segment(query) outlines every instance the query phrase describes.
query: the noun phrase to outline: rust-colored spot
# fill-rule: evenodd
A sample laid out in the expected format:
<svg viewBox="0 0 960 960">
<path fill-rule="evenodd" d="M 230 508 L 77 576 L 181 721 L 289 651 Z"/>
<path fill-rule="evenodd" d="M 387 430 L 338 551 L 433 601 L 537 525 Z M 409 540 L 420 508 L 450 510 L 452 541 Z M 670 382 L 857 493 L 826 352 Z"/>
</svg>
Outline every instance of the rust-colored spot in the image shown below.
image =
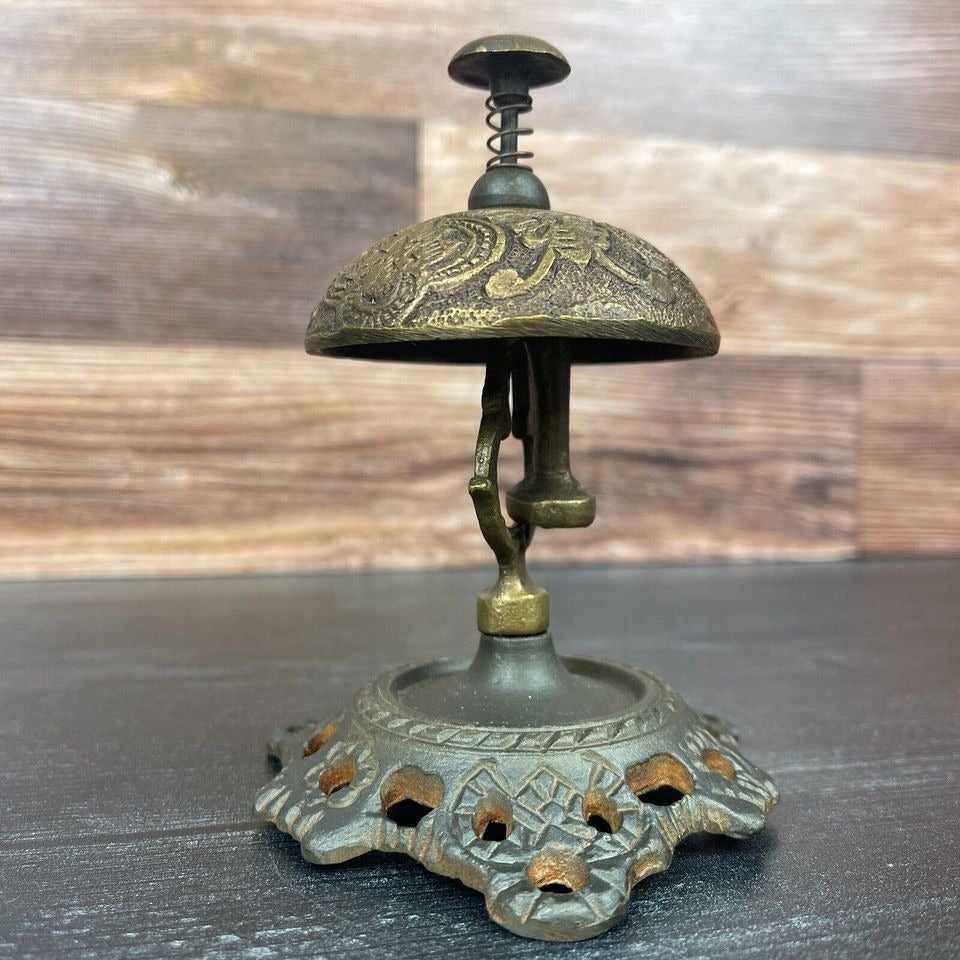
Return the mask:
<svg viewBox="0 0 960 960">
<path fill-rule="evenodd" d="M 310 756 L 318 750 L 330 740 L 336 732 L 337 726 L 332 722 L 327 724 L 313 734 L 307 743 L 304 749 L 304 757 Z"/>
<path fill-rule="evenodd" d="M 665 864 L 662 855 L 650 854 L 635 862 L 630 869 L 628 880 L 631 887 L 652 874 L 659 872 L 665 869 Z"/>
<path fill-rule="evenodd" d="M 622 818 L 619 811 L 611 799 L 604 791 L 595 788 L 588 791 L 584 797 L 583 806 L 583 817 L 585 822 L 599 832 L 608 833 L 615 833 L 622 825 Z"/>
<path fill-rule="evenodd" d="M 491 791 L 477 804 L 472 821 L 473 828 L 477 837 L 484 840 L 493 841 L 503 840 L 512 833 L 513 825 L 512 806 L 508 798 L 499 791 Z"/>
<path fill-rule="evenodd" d="M 346 757 L 325 768 L 321 774 L 318 786 L 325 794 L 329 795 L 347 786 L 357 774 L 357 768 L 356 761 L 351 757 Z"/>
<path fill-rule="evenodd" d="M 695 786 L 692 774 L 674 757 L 667 754 L 657 754 L 642 762 L 633 765 L 626 770 L 625 776 L 629 789 L 643 802 L 661 806 L 668 806 L 694 791 Z"/>
<path fill-rule="evenodd" d="M 736 779 L 736 771 L 732 762 L 724 754 L 717 750 L 712 748 L 708 748 L 703 750 L 702 757 L 703 761 L 710 770 L 730 780 Z"/>
<path fill-rule="evenodd" d="M 527 877 L 532 885 L 545 892 L 564 894 L 575 892 L 583 888 L 589 880 L 590 872 L 588 864 L 578 856 L 562 848 L 547 848 L 532 859 L 527 869 Z"/>
<path fill-rule="evenodd" d="M 381 790 L 381 806 L 385 815 L 402 827 L 416 827 L 425 816 L 438 806 L 444 796 L 444 783 L 438 775 L 425 772 L 418 767 L 407 766 L 399 769 L 388 777 Z"/>
</svg>

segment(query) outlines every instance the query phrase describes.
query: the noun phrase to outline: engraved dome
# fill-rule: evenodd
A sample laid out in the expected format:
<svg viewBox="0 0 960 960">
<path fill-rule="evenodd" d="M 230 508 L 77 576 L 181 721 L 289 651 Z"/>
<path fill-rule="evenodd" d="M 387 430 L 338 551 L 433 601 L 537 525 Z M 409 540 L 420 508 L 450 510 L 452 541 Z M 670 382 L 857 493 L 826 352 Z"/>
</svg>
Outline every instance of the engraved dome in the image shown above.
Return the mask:
<svg viewBox="0 0 960 960">
<path fill-rule="evenodd" d="M 647 242 L 616 227 L 567 213 L 505 207 L 448 214 L 405 228 L 375 244 L 341 270 L 312 314 L 304 342 L 309 353 L 362 358 L 451 362 L 484 362 L 498 339 L 569 338 L 573 362 L 618 362 L 692 358 L 717 353 L 720 336 L 707 305 L 692 283 L 673 261 Z"/>
</svg>

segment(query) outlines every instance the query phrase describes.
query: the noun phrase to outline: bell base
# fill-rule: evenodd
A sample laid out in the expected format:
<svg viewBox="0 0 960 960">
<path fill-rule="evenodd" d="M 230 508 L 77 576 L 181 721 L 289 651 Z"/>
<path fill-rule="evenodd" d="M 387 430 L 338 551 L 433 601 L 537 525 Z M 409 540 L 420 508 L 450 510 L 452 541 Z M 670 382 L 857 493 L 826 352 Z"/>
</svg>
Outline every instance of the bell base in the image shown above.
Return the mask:
<svg viewBox="0 0 960 960">
<path fill-rule="evenodd" d="M 695 712 L 661 679 L 631 667 L 578 658 L 558 660 L 570 679 L 555 675 L 544 686 L 547 700 L 553 683 L 579 690 L 578 716 L 565 722 L 512 724 L 509 717 L 537 715 L 537 692 L 492 694 L 477 666 L 484 646 L 473 661 L 442 659 L 384 674 L 358 692 L 349 708 L 334 720 L 301 722 L 276 733 L 269 747 L 283 769 L 255 798 L 255 813 L 297 839 L 306 860 L 331 865 L 374 850 L 406 853 L 435 873 L 456 878 L 484 894 L 490 917 L 515 934 L 544 940 L 575 941 L 599 935 L 624 918 L 634 883 L 669 866 L 677 842 L 702 830 L 741 838 L 760 830 L 780 794 L 772 778 L 742 757 L 734 730 L 716 718 Z M 581 713 L 599 694 L 604 707 L 590 717 Z M 481 689 L 482 703 L 469 693 Z"/>
<path fill-rule="evenodd" d="M 429 662 L 418 668 L 400 672 L 391 682 L 390 694 L 406 710 L 412 709 L 435 720 L 448 720 L 460 725 L 524 728 L 531 727 L 554 727 L 578 722 L 593 723 L 605 715 L 628 709 L 639 709 L 648 690 L 632 673 L 594 660 L 562 659 L 556 653 L 550 632 L 521 637 L 481 635 L 477 652 L 470 664 L 454 659 Z"/>
</svg>

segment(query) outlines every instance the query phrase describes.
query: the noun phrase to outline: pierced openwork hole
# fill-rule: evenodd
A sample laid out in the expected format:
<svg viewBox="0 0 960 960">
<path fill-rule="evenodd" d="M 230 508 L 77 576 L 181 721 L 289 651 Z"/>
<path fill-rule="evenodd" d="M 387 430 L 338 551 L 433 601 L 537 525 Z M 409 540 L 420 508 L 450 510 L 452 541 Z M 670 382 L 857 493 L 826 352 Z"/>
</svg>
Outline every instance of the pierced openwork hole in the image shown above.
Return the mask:
<svg viewBox="0 0 960 960">
<path fill-rule="evenodd" d="M 583 815 L 585 822 L 599 832 L 611 834 L 619 830 L 622 824 L 622 818 L 619 811 L 606 793 L 599 789 L 591 789 L 585 795 L 583 805 Z"/>
<path fill-rule="evenodd" d="M 692 775 L 677 759 L 667 754 L 659 754 L 628 768 L 625 775 L 628 786 L 641 802 L 659 806 L 670 806 L 694 791 L 695 787 Z"/>
<path fill-rule="evenodd" d="M 352 757 L 346 757 L 325 768 L 321 774 L 318 786 L 326 795 L 330 795 L 348 786 L 357 774 L 357 763 Z"/>
<path fill-rule="evenodd" d="M 503 841 L 512 832 L 513 826 L 512 805 L 506 796 L 498 791 L 491 791 L 477 804 L 472 823 L 475 834 L 480 839 L 487 841 Z"/>
<path fill-rule="evenodd" d="M 710 770 L 730 780 L 736 779 L 736 771 L 734 765 L 724 754 L 717 750 L 712 748 L 703 749 L 702 758 L 704 763 Z"/>
<path fill-rule="evenodd" d="M 570 894 L 583 888 L 589 880 L 590 872 L 588 864 L 578 856 L 562 849 L 547 849 L 536 855 L 527 867 L 527 876 L 532 885 L 544 892 L 559 894 Z"/>
<path fill-rule="evenodd" d="M 332 738 L 336 732 L 337 726 L 332 722 L 327 724 L 313 734 L 307 743 L 304 749 L 304 757 L 309 756 L 316 752 Z"/>
<path fill-rule="evenodd" d="M 427 773 L 417 767 L 407 766 L 395 771 L 385 782 L 381 791 L 381 806 L 385 815 L 402 828 L 415 828 L 425 816 L 437 807 L 443 798 L 444 786 L 442 779 L 438 775 Z"/>
</svg>

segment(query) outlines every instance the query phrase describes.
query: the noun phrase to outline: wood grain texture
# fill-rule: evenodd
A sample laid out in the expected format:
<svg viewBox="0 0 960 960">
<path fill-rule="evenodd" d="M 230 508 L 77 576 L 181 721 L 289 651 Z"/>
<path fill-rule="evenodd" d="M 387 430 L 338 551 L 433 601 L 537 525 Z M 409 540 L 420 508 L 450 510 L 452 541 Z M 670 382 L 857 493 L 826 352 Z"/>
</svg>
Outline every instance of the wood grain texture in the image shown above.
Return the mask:
<svg viewBox="0 0 960 960">
<path fill-rule="evenodd" d="M 476 92 L 455 91 L 443 77 L 447 61 L 464 42 L 492 32 L 528 33 L 549 39 L 568 55 L 574 70 L 569 82 L 538 97 L 539 124 L 546 127 L 732 141 L 773 146 L 812 146 L 960 157 L 960 8 L 951 0 L 847 0 L 747 0 L 736 4 L 683 0 L 656 9 L 636 0 L 534 2 L 507 8 L 496 0 L 450 5 L 431 0 L 366 0 L 337 4 L 316 0 L 280 5 L 263 0 L 74 0 L 6 2 L 0 22 L 0 81 L 11 94 L 184 104 L 216 103 L 324 113 L 460 120 L 478 117 L 481 102 Z"/>
<path fill-rule="evenodd" d="M 301 343 L 308 314 L 343 261 L 414 217 L 416 139 L 411 122 L 317 117 L 249 109 L 173 108 L 149 105 L 86 103 L 0 99 L 0 247 L 0 335 L 166 342 L 184 339 Z"/>
<path fill-rule="evenodd" d="M 466 494 L 478 421 L 482 371 L 313 359 L 287 349 L 5 342 L 0 347 L 0 573 L 8 576 L 207 572 L 491 563 Z M 549 531 L 539 536 L 531 554 L 534 563 L 580 559 L 615 560 L 850 556 L 855 542 L 858 371 L 854 363 L 833 360 L 721 358 L 693 363 L 577 369 L 574 375 L 573 451 L 576 474 L 599 498 L 598 521 L 586 531 Z M 519 478 L 517 444 L 504 465 L 504 485 Z"/>
<path fill-rule="evenodd" d="M 854 552 L 954 551 L 959 540 L 952 368 L 960 361 L 957 309 L 960 264 L 960 8 L 951 0 L 750 0 L 734 5 L 681 0 L 654 11 L 637 0 L 524 4 L 301 0 L 279 5 L 262 0 L 0 0 L 0 544 L 0 576 L 70 576 L 488 563 L 464 490 L 475 436 L 480 373 L 326 364 L 299 355 L 307 315 L 335 272 L 366 245 L 424 215 L 461 209 L 485 158 L 482 95 L 445 79 L 448 58 L 464 41 L 499 28 L 539 34 L 559 45 L 574 65 L 568 82 L 537 92 L 531 146 L 556 206 L 623 226 L 657 244 L 693 277 L 719 320 L 722 358 L 702 365 L 577 372 L 574 385 L 574 461 L 581 480 L 600 495 L 600 518 L 590 531 L 538 535 L 532 561 L 846 557 Z M 861 437 L 859 363 L 869 365 Z"/>
<path fill-rule="evenodd" d="M 341 709 L 358 686 L 394 664 L 473 650 L 472 593 L 485 582 L 485 571 L 451 573 L 0 585 L 0 725 L 0 955 L 32 960 L 69 956 L 223 958 L 570 959 L 570 946 L 517 939 L 489 922 L 478 894 L 400 857 L 372 856 L 324 869 L 303 862 L 295 842 L 250 820 L 251 796 L 269 775 L 264 742 L 276 724 Z M 574 949 L 581 960 L 771 957 L 954 960 L 960 950 L 960 864 L 954 854 L 960 821 L 960 717 L 956 708 L 958 564 L 952 560 L 658 569 L 551 570 L 558 643 L 563 651 L 635 663 L 664 677 L 698 708 L 719 713 L 739 726 L 745 750 L 778 778 L 784 796 L 763 833 L 741 842 L 697 836 L 682 843 L 669 870 L 638 885 L 624 924 Z"/>
<path fill-rule="evenodd" d="M 865 364 L 863 378 L 861 461 L 861 515 L 860 546 L 865 552 L 884 554 L 934 553 L 960 553 L 960 363 L 879 363 Z"/>
<path fill-rule="evenodd" d="M 525 141 L 536 153 L 534 168 L 547 186 L 554 209 L 575 212 L 623 227 L 647 239 L 674 259 L 694 281 L 712 309 L 722 333 L 722 351 L 738 353 L 881 357 L 960 357 L 960 326 L 957 322 L 960 264 L 960 165 L 855 155 L 831 154 L 539 132 Z M 422 132 L 420 196 L 424 216 L 464 208 L 468 191 L 482 169 L 482 137 L 474 127 L 427 124 Z"/>
</svg>

